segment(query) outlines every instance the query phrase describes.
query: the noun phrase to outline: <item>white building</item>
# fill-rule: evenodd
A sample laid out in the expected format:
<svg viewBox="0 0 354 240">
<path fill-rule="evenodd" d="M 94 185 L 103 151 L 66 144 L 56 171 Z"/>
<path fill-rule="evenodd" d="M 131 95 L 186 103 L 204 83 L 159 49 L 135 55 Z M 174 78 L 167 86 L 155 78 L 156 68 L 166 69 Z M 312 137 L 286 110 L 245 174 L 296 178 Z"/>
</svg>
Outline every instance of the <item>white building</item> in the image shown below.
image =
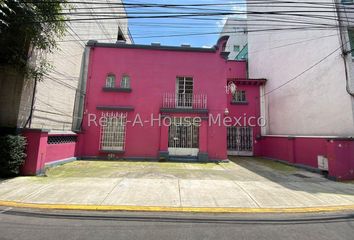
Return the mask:
<svg viewBox="0 0 354 240">
<path fill-rule="evenodd" d="M 312 1 L 306 0 L 299 3 L 292 4 L 275 2 L 259 4 L 249 4 L 248 11 L 257 13 L 248 15 L 248 42 L 249 74 L 251 78 L 264 78 L 268 80 L 263 91 L 263 107 L 262 111 L 267 120 L 267 125 L 263 130 L 263 135 L 306 136 L 324 137 L 329 136 L 341 137 L 354 136 L 354 65 L 350 51 L 354 46 L 351 47 L 347 29 L 354 25 L 352 22 L 348 27 L 347 21 L 353 13 L 346 12 L 347 7 L 353 8 L 354 5 L 337 4 L 338 12 L 332 0 L 322 0 Z M 288 12 L 288 14 L 278 15 L 263 14 L 271 11 L 279 11 Z M 339 22 L 337 16 L 341 16 Z"/>
<path fill-rule="evenodd" d="M 121 0 L 105 0 L 106 5 L 93 0 L 87 0 L 83 1 L 75 0 L 76 4 L 70 4 L 74 7 L 69 16 L 71 20 L 66 23 L 67 31 L 63 39 L 59 40 L 58 50 L 53 53 L 46 56 L 54 68 L 42 81 L 37 83 L 35 94 L 34 103 L 31 118 L 31 106 L 34 86 L 34 82 L 26 82 L 22 93 L 20 110 L 18 122 L 18 127 L 26 127 L 57 130 L 71 130 L 74 102 L 77 89 L 84 49 L 86 42 L 90 39 L 97 39 L 101 41 L 113 43 L 119 40 L 127 43 L 131 43 L 132 39 L 129 33 L 128 24 L 125 11 Z M 116 19 L 100 19 L 98 18 L 118 18 Z M 92 19 L 90 20 L 76 20 L 78 19 Z"/>
<path fill-rule="evenodd" d="M 241 54 L 247 49 L 247 19 L 237 18 L 233 17 L 229 17 L 226 21 L 224 26 L 221 32 L 220 37 L 224 36 L 228 36 L 230 37 L 226 46 L 225 50 L 226 52 L 230 52 L 229 59 L 235 60 L 236 59 L 242 59 L 244 55 Z"/>
</svg>

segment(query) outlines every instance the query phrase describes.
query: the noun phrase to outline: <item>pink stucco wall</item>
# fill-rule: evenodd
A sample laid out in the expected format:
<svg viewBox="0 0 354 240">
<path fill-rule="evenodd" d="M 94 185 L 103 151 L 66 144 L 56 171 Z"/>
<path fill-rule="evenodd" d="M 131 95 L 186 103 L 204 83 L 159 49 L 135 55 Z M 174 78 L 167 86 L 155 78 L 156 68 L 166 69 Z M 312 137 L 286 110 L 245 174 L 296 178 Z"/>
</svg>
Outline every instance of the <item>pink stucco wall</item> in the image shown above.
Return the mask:
<svg viewBox="0 0 354 240">
<path fill-rule="evenodd" d="M 21 173 L 25 175 L 35 175 L 39 174 L 44 164 L 46 155 L 47 145 L 48 132 L 44 132 L 40 130 L 25 130 L 22 134 L 26 139 L 27 142 L 26 151 L 27 156 L 26 157 L 25 162 L 21 169 Z"/>
<path fill-rule="evenodd" d="M 326 156 L 326 142 L 327 142 L 325 138 L 312 138 L 298 137 L 294 138 L 292 137 L 270 136 L 266 136 L 260 141 L 261 145 L 261 155 L 267 157 L 275 159 L 284 160 L 292 163 L 304 165 L 311 167 L 316 168 L 318 167 L 317 158 L 318 155 Z"/>
<path fill-rule="evenodd" d="M 302 165 L 318 169 L 318 162 L 317 157 L 320 155 L 324 156 L 328 158 L 329 170 L 328 172 L 329 176 L 339 180 L 348 180 L 354 178 L 354 141 L 349 139 L 345 140 L 335 139 L 336 138 L 331 139 L 316 137 L 294 137 L 270 136 L 264 136 L 260 142 L 261 146 L 261 156 L 274 159 L 281 160 L 294 164 Z"/>
<path fill-rule="evenodd" d="M 60 144 L 48 144 L 47 147 L 46 159 L 45 159 L 44 163 L 49 163 L 55 161 L 61 160 L 74 157 L 76 156 L 76 143 L 64 143 Z"/>
<path fill-rule="evenodd" d="M 214 115 L 223 114 L 228 105 L 225 89 L 228 78 L 246 78 L 246 62 L 227 61 L 221 57 L 219 51 L 212 53 L 204 52 L 178 51 L 147 49 L 134 49 L 95 47 L 91 49 L 87 87 L 84 110 L 85 114 L 82 128 L 83 132 L 81 152 L 83 156 L 106 156 L 106 153 L 100 153 L 99 148 L 100 130 L 98 126 L 88 126 L 88 114 L 101 115 L 102 111 L 96 109 L 97 106 L 134 106 L 134 111 L 128 113 L 128 121 L 133 121 L 137 113 L 144 121 L 150 119 L 152 113 L 156 118 L 159 114 L 162 103 L 162 97 L 164 93 L 176 91 L 176 76 L 189 76 L 194 78 L 194 93 L 206 94 L 208 98 L 208 107 L 209 113 Z M 126 133 L 126 145 L 123 157 L 146 157 L 157 158 L 161 142 L 161 130 L 159 126 L 138 126 L 132 127 L 128 122 Z M 214 125 L 207 128 L 207 149 L 210 159 L 222 160 L 227 158 L 226 149 L 226 127 Z M 122 75 L 126 74 L 130 76 L 132 93 L 117 92 L 105 92 L 101 89 L 105 86 L 106 77 L 109 72 L 116 75 L 118 84 Z M 186 116 L 191 114 L 183 114 Z"/>
<path fill-rule="evenodd" d="M 34 129 L 26 129 L 22 134 L 26 139 L 27 143 L 26 150 L 27 158 L 26 156 L 25 163 L 20 170 L 23 175 L 36 175 L 41 173 L 44 171 L 45 165 L 50 163 L 76 157 L 77 155 L 77 142 L 66 143 L 52 144 L 48 144 L 48 137 L 52 135 L 45 131 Z M 68 136 L 68 134 L 62 134 L 62 136 Z M 56 133 L 55 136 L 59 136 Z"/>
</svg>

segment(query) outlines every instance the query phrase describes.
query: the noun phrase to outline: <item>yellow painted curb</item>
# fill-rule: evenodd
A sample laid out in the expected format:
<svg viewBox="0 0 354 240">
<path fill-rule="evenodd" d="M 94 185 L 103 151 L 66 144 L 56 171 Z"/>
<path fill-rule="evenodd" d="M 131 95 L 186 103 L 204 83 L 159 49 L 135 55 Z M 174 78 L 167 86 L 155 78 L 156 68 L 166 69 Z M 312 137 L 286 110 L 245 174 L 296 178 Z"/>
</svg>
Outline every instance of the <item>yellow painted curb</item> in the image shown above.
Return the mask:
<svg viewBox="0 0 354 240">
<path fill-rule="evenodd" d="M 310 213 L 329 212 L 350 211 L 354 211 L 354 205 L 342 206 L 314 207 L 302 208 L 233 208 L 229 207 L 225 208 L 193 207 L 181 207 L 137 206 L 126 206 L 92 205 L 83 205 L 51 204 L 45 204 L 25 203 L 10 201 L 0 201 L 0 206 L 20 208 L 45 209 L 58 210 L 69 210 L 92 211 L 125 211 L 148 212 L 168 212 L 203 213 Z"/>
</svg>

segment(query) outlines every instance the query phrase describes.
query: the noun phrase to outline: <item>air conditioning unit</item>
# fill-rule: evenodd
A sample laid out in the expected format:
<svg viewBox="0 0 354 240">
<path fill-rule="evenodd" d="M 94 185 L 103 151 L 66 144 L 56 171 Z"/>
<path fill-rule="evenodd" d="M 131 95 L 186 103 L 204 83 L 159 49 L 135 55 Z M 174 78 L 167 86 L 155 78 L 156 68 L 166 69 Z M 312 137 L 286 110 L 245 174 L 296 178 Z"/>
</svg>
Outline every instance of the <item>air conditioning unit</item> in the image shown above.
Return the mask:
<svg viewBox="0 0 354 240">
<path fill-rule="evenodd" d="M 318 163 L 318 167 L 319 169 L 324 171 L 328 171 L 328 158 L 324 157 L 326 156 L 318 155 L 317 157 Z"/>
</svg>

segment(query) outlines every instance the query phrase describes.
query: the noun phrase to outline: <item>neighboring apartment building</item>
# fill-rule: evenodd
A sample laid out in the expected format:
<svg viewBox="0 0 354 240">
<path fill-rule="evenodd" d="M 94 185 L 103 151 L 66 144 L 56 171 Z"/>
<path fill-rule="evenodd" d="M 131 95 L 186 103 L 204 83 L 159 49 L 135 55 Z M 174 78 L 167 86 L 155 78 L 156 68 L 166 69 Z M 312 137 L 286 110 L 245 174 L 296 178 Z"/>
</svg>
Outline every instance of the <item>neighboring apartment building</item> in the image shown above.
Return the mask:
<svg viewBox="0 0 354 240">
<path fill-rule="evenodd" d="M 229 36 L 229 40 L 226 45 L 225 51 L 230 52 L 229 57 L 230 60 L 242 60 L 247 59 L 248 48 L 247 45 L 248 41 L 247 30 L 247 19 L 243 18 L 230 17 L 226 21 L 221 32 L 220 36 Z"/>
<path fill-rule="evenodd" d="M 25 127 L 56 130 L 72 130 L 74 100 L 78 90 L 77 90 L 84 49 L 87 41 L 90 39 L 100 39 L 106 42 L 114 43 L 117 41 L 124 41 L 129 44 L 133 42 L 129 33 L 128 24 L 124 7 L 121 0 L 106 0 L 105 4 L 92 0 L 80 1 L 76 0 L 69 3 L 73 14 L 68 16 L 72 19 L 91 19 L 93 20 L 71 21 L 66 22 L 66 33 L 63 39 L 58 40 L 58 50 L 52 53 L 45 55 L 54 68 L 44 77 L 43 81 L 37 82 L 36 84 L 32 81 L 25 81 L 22 93 L 21 102 L 17 126 L 21 128 Z M 115 16 L 121 19 L 114 19 L 94 20 L 105 16 L 111 17 Z M 31 106 L 34 88 L 35 90 L 33 109 Z M 100 17 L 99 13 L 104 11 L 105 15 Z M 112 13 L 107 16 L 108 12 Z"/>
<path fill-rule="evenodd" d="M 79 138 L 78 155 L 84 158 L 143 159 L 166 159 L 177 158 L 207 160 L 225 160 L 229 154 L 246 155 L 259 155 L 259 148 L 256 139 L 260 134 L 260 127 L 257 126 L 256 121 L 260 114 L 259 103 L 259 86 L 264 84 L 266 80 L 246 79 L 246 61 L 226 60 L 228 54 L 223 51 L 228 37 L 222 37 L 214 48 L 196 48 L 183 45 L 179 47 L 152 45 L 133 45 L 118 43 L 101 43 L 91 40 L 87 46 L 87 58 L 85 74 L 82 79 L 81 89 L 84 93 L 84 99 L 77 99 L 77 113 L 75 120 L 83 119 L 75 124 L 81 131 Z M 239 125 L 234 126 L 236 117 L 240 118 L 245 116 L 252 117 L 254 126 L 241 120 Z M 238 87 L 228 95 L 226 89 L 231 85 Z M 223 124 L 225 116 L 231 119 L 230 126 Z M 98 124 L 102 116 L 107 120 L 106 124 Z M 189 124 L 189 122 L 200 119 L 200 124 Z"/>
<path fill-rule="evenodd" d="M 354 127 L 354 74 L 353 51 L 354 45 L 351 19 L 354 5 L 347 3 L 343 4 L 338 1 L 327 0 L 315 1 L 306 0 L 299 3 L 274 2 L 248 5 L 248 12 L 252 12 L 248 17 L 248 45 L 249 77 L 254 78 L 263 77 L 269 80 L 262 90 L 262 114 L 267 120 L 267 126 L 262 129 L 264 150 L 262 154 L 269 157 L 325 170 L 332 164 L 328 143 L 332 143 L 342 151 L 350 151 L 340 158 L 347 172 L 354 173 L 354 149 L 353 145 Z M 267 12 L 274 12 L 274 10 L 289 14 L 267 14 Z M 347 139 L 344 143 L 336 144 L 336 139 Z M 350 164 L 344 163 L 346 159 L 352 160 Z"/>
</svg>

